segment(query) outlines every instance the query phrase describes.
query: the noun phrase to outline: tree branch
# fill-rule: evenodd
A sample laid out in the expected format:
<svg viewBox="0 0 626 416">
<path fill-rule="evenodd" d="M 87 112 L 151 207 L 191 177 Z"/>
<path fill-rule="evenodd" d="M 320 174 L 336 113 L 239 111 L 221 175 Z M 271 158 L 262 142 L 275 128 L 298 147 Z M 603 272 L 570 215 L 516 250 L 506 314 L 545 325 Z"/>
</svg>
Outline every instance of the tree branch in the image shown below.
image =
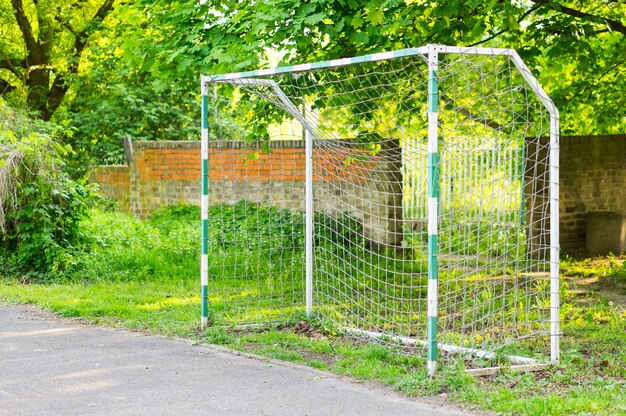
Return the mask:
<svg viewBox="0 0 626 416">
<path fill-rule="evenodd" d="M 24 11 L 22 0 L 11 0 L 11 4 L 13 8 L 15 17 L 23 37 L 27 51 L 32 51 L 37 50 L 39 46 L 32 33 L 32 28 Z"/>
<path fill-rule="evenodd" d="M 585 12 L 568 7 L 555 2 L 550 2 L 547 0 L 531 0 L 536 4 L 557 12 L 573 17 L 586 20 L 598 21 L 602 21 L 612 30 L 620 33 L 626 36 L 626 26 L 619 21 L 605 17 Z"/>
<path fill-rule="evenodd" d="M 78 67 L 79 62 L 85 47 L 86 47 L 90 34 L 91 27 L 96 23 L 101 23 L 113 8 L 115 0 L 106 0 L 100 7 L 90 22 L 85 27 L 82 31 L 78 32 L 75 36 L 74 46 L 75 50 L 70 68 L 70 73 L 75 73 Z"/>
<path fill-rule="evenodd" d="M 626 58 L 625 58 L 616 62 L 607 69 L 599 76 L 594 79 L 592 83 L 591 81 L 581 92 L 581 94 L 587 94 L 591 89 L 591 88 L 595 87 L 599 85 L 601 80 L 614 70 L 620 66 L 626 63 Z"/>
<path fill-rule="evenodd" d="M 113 8 L 115 0 L 106 0 L 99 8 L 94 16 L 84 29 L 75 34 L 74 47 L 74 52 L 68 61 L 69 74 L 73 74 L 77 73 L 81 58 L 90 36 L 93 25 L 102 22 Z M 48 96 L 50 104 L 49 108 L 51 113 L 59 106 L 69 87 L 66 76 L 62 74 L 58 74 L 54 79 Z"/>
<path fill-rule="evenodd" d="M 0 59 L 0 68 L 6 69 L 8 70 L 19 78 L 22 78 L 22 73 L 18 72 L 18 68 L 22 68 L 25 66 L 25 62 L 18 62 L 15 60 L 11 60 L 4 52 L 0 50 L 0 54 L 3 59 Z"/>
<path fill-rule="evenodd" d="M 0 79 L 0 96 L 3 96 L 7 94 L 16 89 L 17 88 L 11 85 L 6 81 L 2 79 Z"/>
<path fill-rule="evenodd" d="M 506 28 L 499 31 L 497 32 L 487 38 L 481 40 L 472 44 L 466 46 L 471 47 L 472 47 L 480 45 L 485 43 L 508 31 L 509 29 L 510 28 Z"/>
<path fill-rule="evenodd" d="M 598 81 L 605 77 L 607 75 L 612 71 L 618 67 L 626 63 L 626 56 L 625 58 L 619 61 L 612 65 L 598 77 L 597 76 L 596 81 Z"/>
<path fill-rule="evenodd" d="M 487 38 L 470 45 L 467 46 L 471 47 L 477 46 L 484 43 L 485 43 L 510 30 L 510 26 L 505 28 L 495 33 Z M 541 6 L 536 6 L 532 7 L 520 16 L 520 17 L 517 21 L 518 25 L 520 23 L 533 12 L 539 8 Z"/>
<path fill-rule="evenodd" d="M 14 65 L 10 62 L 6 60 L 0 60 L 0 69 L 6 69 L 12 73 L 16 76 L 20 78 L 22 77 L 22 74 L 21 74 L 16 70 Z"/>
<path fill-rule="evenodd" d="M 507 126 L 501 124 L 494 120 L 486 117 L 479 117 L 471 112 L 470 110 L 463 106 L 454 104 L 454 101 L 441 92 L 440 94 L 441 98 L 444 102 L 443 107 L 450 106 L 450 109 L 464 116 L 469 120 L 482 124 L 493 129 L 497 131 L 501 131 Z"/>
<path fill-rule="evenodd" d="M 72 25 L 68 22 L 63 22 L 59 24 L 66 28 L 72 35 L 76 36 L 76 31 Z"/>
</svg>

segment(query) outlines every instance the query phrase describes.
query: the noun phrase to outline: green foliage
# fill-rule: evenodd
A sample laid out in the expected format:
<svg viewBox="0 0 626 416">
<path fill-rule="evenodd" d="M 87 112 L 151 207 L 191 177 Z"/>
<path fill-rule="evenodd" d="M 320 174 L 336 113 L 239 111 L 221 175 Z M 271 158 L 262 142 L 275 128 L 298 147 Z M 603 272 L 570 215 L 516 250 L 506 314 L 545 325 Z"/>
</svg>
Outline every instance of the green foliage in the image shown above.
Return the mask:
<svg viewBox="0 0 626 416">
<path fill-rule="evenodd" d="M 343 212 L 339 217 L 335 217 L 320 211 L 316 211 L 314 219 L 315 228 L 314 235 L 315 243 L 318 247 L 323 244 L 335 243 L 339 243 L 347 246 L 352 245 L 360 247 L 364 246 L 363 228 L 362 223 L 357 219 Z"/>
<path fill-rule="evenodd" d="M 174 229 L 181 226 L 181 223 L 188 225 L 198 225 L 200 220 L 200 207 L 194 205 L 182 204 L 171 205 L 153 212 L 149 220 L 150 224 L 151 224 L 166 234 L 169 234 Z"/>
<path fill-rule="evenodd" d="M 335 0 L 306 2 L 283 0 L 269 2 L 207 1 L 200 4 L 193 0 L 171 2 L 142 0 L 144 10 L 154 17 L 164 32 L 179 34 L 144 42 L 152 28 L 137 32 L 124 46 L 133 60 L 162 79 L 191 78 L 210 69 L 211 73 L 234 72 L 266 66 L 278 55 L 285 65 L 305 61 L 310 62 L 435 43 L 471 46 L 508 47 L 517 49 L 561 110 L 562 131 L 567 134 L 620 133 L 626 121 L 625 80 L 626 62 L 622 53 L 626 48 L 626 4 L 607 0 L 595 0 L 581 3 L 571 0 L 514 2 L 457 0 L 441 2 L 427 2 L 407 0 L 376 0 L 364 2 Z M 140 58 L 151 56 L 150 63 Z"/>
<path fill-rule="evenodd" d="M 197 76 L 173 81 L 165 81 L 143 70 L 140 64 L 129 67 L 129 54 L 121 45 L 131 46 L 136 31 L 152 40 L 169 36 L 154 26 L 149 30 L 145 22 L 152 19 L 131 4 L 123 7 L 113 0 L 67 1 L 61 3 L 50 0 L 17 0 L 13 2 L 2 0 L 0 4 L 0 32 L 6 42 L 0 43 L 0 95 L 17 105 L 30 107 L 43 120 L 52 119 L 74 130 L 76 134 L 64 136 L 65 142 L 71 144 L 76 152 L 71 158 L 70 167 L 74 175 L 80 175 L 89 164 L 115 164 L 124 161 L 119 138 L 126 136 L 139 140 L 169 140 L 190 139 L 196 135 L 199 108 L 196 102 L 197 90 Z M 143 55 L 141 61 L 150 62 L 149 56 Z"/>
<path fill-rule="evenodd" d="M 174 219 L 168 211 L 155 215 L 154 220 L 141 221 L 120 213 L 95 211 L 84 223 L 85 231 L 94 236 L 92 244 L 77 260 L 77 265 L 67 274 L 66 279 L 73 281 L 99 281 L 103 280 L 122 282 L 128 281 L 169 280 L 187 279 L 199 275 L 199 252 L 200 230 L 197 222 L 187 218 Z"/>
<path fill-rule="evenodd" d="M 72 101 L 55 116 L 57 120 L 75 129 L 75 134 L 67 139 L 77 153 L 74 167 L 79 171 L 89 165 L 98 164 L 120 164 L 125 162 L 121 142 L 122 138 L 129 136 L 134 140 L 187 140 L 196 138 L 198 130 L 199 108 L 196 98 L 198 88 L 195 82 L 191 83 L 182 81 L 156 86 L 156 79 L 141 69 L 133 69 L 128 67 L 115 44 L 111 42 L 101 42 L 91 47 L 84 57 L 89 60 L 90 67 L 88 71 L 81 72 L 75 79 L 75 93 L 72 97 Z M 128 31 L 132 31 L 133 26 L 112 20 L 101 32 L 97 39 L 104 41 L 108 38 L 123 38 Z"/>
<path fill-rule="evenodd" d="M 67 146 L 61 145 L 56 137 L 57 132 L 44 123 L 30 122 L 27 117 L 0 104 L 0 256 L 4 267 L 13 266 L 40 276 L 61 271 L 73 263 L 73 255 L 82 242 L 84 237 L 80 223 L 88 214 L 87 203 L 93 198 L 89 188 L 72 180 L 62 171 L 63 161 L 71 151 Z"/>
<path fill-rule="evenodd" d="M 611 256 L 609 261 L 609 265 L 604 274 L 601 278 L 601 282 L 609 285 L 618 289 L 622 293 L 626 295 L 626 260 L 617 258 Z"/>
<path fill-rule="evenodd" d="M 49 120 L 68 92 L 79 69 L 83 55 L 91 36 L 100 29 L 103 21 L 113 8 L 115 0 L 82 0 L 60 2 L 53 0 L 1 0 L 0 5 L 0 32 L 4 41 L 0 44 L 0 95 L 20 105 L 26 105 L 45 121 Z"/>
<path fill-rule="evenodd" d="M 607 257 L 576 259 L 569 256 L 562 260 L 561 265 L 563 273 L 569 276 L 583 277 L 587 278 L 597 276 L 600 284 L 606 286 L 616 289 L 618 293 L 626 294 L 626 261 L 623 256 L 610 255 Z"/>
<path fill-rule="evenodd" d="M 524 226 L 508 223 L 504 221 L 499 222 L 481 221 L 454 222 L 449 220 L 440 222 L 440 229 L 447 231 L 438 234 L 439 252 L 448 252 L 463 253 L 467 255 L 474 255 L 478 254 L 492 256 L 512 255 L 517 252 L 525 251 L 525 231 Z M 427 233 L 423 230 L 411 233 L 407 229 L 405 238 L 408 246 L 418 253 L 425 251 L 428 237 Z"/>
<path fill-rule="evenodd" d="M 227 331 L 220 327 L 211 327 L 206 330 L 204 334 L 206 342 L 213 344 L 224 345 L 232 344 L 235 340 L 227 332 Z"/>
<path fill-rule="evenodd" d="M 611 259 L 609 265 L 609 269 L 608 276 L 612 277 L 621 282 L 626 284 L 626 260 L 621 260 L 621 265 L 619 259 Z"/>
<path fill-rule="evenodd" d="M 237 250 L 242 253 L 254 251 L 265 252 L 270 255 L 279 254 L 285 254 L 297 250 L 302 250 L 304 242 L 304 215 L 299 212 L 295 213 L 288 210 L 274 207 L 262 207 L 257 204 L 243 200 L 233 205 L 214 205 L 209 208 L 209 244 L 214 252 Z"/>
</svg>

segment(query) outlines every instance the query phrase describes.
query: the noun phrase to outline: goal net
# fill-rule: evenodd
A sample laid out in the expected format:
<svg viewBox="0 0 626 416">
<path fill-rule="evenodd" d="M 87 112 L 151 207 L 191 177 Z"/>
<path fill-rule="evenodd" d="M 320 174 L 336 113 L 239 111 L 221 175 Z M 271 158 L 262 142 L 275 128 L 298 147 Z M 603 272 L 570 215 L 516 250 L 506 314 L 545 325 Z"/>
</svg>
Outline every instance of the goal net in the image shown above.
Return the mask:
<svg viewBox="0 0 626 416">
<path fill-rule="evenodd" d="M 462 356 L 486 360 L 507 357 L 512 364 L 533 363 L 532 357 L 558 357 L 558 114 L 553 104 L 513 50 L 465 48 L 431 46 L 298 66 L 202 77 L 203 106 L 203 261 L 202 268 L 203 322 L 235 324 L 283 321 L 305 313 L 317 315 L 348 335 L 395 345 L 424 355 L 432 373 L 438 360 Z"/>
</svg>

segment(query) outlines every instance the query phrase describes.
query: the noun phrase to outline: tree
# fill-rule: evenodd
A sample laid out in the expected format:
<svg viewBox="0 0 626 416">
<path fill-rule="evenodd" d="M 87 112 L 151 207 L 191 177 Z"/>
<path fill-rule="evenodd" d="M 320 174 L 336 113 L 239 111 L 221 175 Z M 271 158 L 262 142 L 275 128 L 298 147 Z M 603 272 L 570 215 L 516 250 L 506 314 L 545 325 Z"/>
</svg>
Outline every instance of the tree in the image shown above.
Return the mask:
<svg viewBox="0 0 626 416">
<path fill-rule="evenodd" d="M 0 43 L 0 95 L 15 100 L 16 96 L 39 115 L 42 120 L 49 120 L 62 101 L 72 84 L 73 79 L 78 72 L 82 58 L 90 38 L 98 29 L 104 20 L 114 7 L 115 0 L 77 0 L 70 2 L 60 2 L 52 0 L 0 0 L 0 31 L 6 42 Z"/>
<path fill-rule="evenodd" d="M 89 70 L 80 72 L 75 79 L 74 86 L 65 103 L 55 115 L 55 121 L 75 128 L 75 134 L 65 140 L 76 150 L 76 160 L 71 162 L 71 168 L 78 173 L 83 172 L 86 167 L 95 164 L 116 164 L 124 161 L 124 155 L 120 145 L 122 137 L 130 137 L 134 140 L 188 140 L 197 137 L 199 110 L 195 94 L 198 90 L 197 83 L 174 82 L 168 85 L 155 87 L 155 77 L 143 70 L 130 68 L 118 53 L 116 45 L 108 42 L 96 42 L 84 57 L 89 64 Z M 105 39 L 116 39 L 108 28 L 97 37 Z"/>
<path fill-rule="evenodd" d="M 196 79 L 163 79 L 156 74 L 146 71 L 143 67 L 153 59 L 149 55 L 139 56 L 134 61 L 133 48 L 125 47 L 136 40 L 140 45 L 148 40 L 162 40 L 171 34 L 166 29 L 148 23 L 153 18 L 131 3 L 116 7 L 108 16 L 97 33 L 92 36 L 83 56 L 83 63 L 64 102 L 55 115 L 55 121 L 75 128 L 75 134 L 66 140 L 76 150 L 76 160 L 71 161 L 71 168 L 77 173 L 84 172 L 85 167 L 94 164 L 115 164 L 124 161 L 120 138 L 127 136 L 137 140 L 186 140 L 197 137 L 199 112 L 197 101 L 198 87 Z"/>
<path fill-rule="evenodd" d="M 531 7 L 534 12 L 529 18 L 527 27 L 509 34 L 504 38 L 512 43 L 519 32 L 518 48 L 524 58 L 540 74 L 539 79 L 554 100 L 561 113 L 562 134 L 596 134 L 623 133 L 626 129 L 626 3 L 612 0 L 597 0 L 585 2 L 534 0 Z"/>
<path fill-rule="evenodd" d="M 153 43 L 140 34 L 127 44 L 143 66 L 163 77 L 195 79 L 199 73 L 217 73 L 253 69 L 266 63 L 266 50 L 285 50 L 283 63 L 323 60 L 379 51 L 437 43 L 472 46 L 511 47 L 517 49 L 555 101 L 562 114 L 562 131 L 569 134 L 610 133 L 624 131 L 626 121 L 626 3 L 613 0 L 594 0 L 583 2 L 568 0 L 534 0 L 527 2 L 456 0 L 435 3 L 418 0 L 374 0 L 366 2 L 351 0 L 314 0 L 307 2 L 285 0 L 246 2 L 209 0 L 203 3 L 192 0 L 142 2 L 157 25 L 172 34 Z M 149 62 L 139 58 L 150 56 Z"/>
</svg>

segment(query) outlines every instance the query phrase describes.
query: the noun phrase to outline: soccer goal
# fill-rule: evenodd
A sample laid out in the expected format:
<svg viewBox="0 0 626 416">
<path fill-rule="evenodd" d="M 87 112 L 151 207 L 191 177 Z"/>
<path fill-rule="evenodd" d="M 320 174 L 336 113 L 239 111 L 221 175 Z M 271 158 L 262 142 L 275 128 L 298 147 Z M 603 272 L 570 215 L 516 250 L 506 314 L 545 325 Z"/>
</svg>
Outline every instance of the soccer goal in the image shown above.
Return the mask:
<svg viewBox="0 0 626 416">
<path fill-rule="evenodd" d="M 514 50 L 430 45 L 423 47 L 309 64 L 202 77 L 202 322 L 232 325 L 286 321 L 300 315 L 314 315 L 349 336 L 394 345 L 406 352 L 422 355 L 432 375 L 440 361 L 461 359 L 506 362 L 510 365 L 533 365 L 559 360 L 558 110 Z"/>
</svg>

